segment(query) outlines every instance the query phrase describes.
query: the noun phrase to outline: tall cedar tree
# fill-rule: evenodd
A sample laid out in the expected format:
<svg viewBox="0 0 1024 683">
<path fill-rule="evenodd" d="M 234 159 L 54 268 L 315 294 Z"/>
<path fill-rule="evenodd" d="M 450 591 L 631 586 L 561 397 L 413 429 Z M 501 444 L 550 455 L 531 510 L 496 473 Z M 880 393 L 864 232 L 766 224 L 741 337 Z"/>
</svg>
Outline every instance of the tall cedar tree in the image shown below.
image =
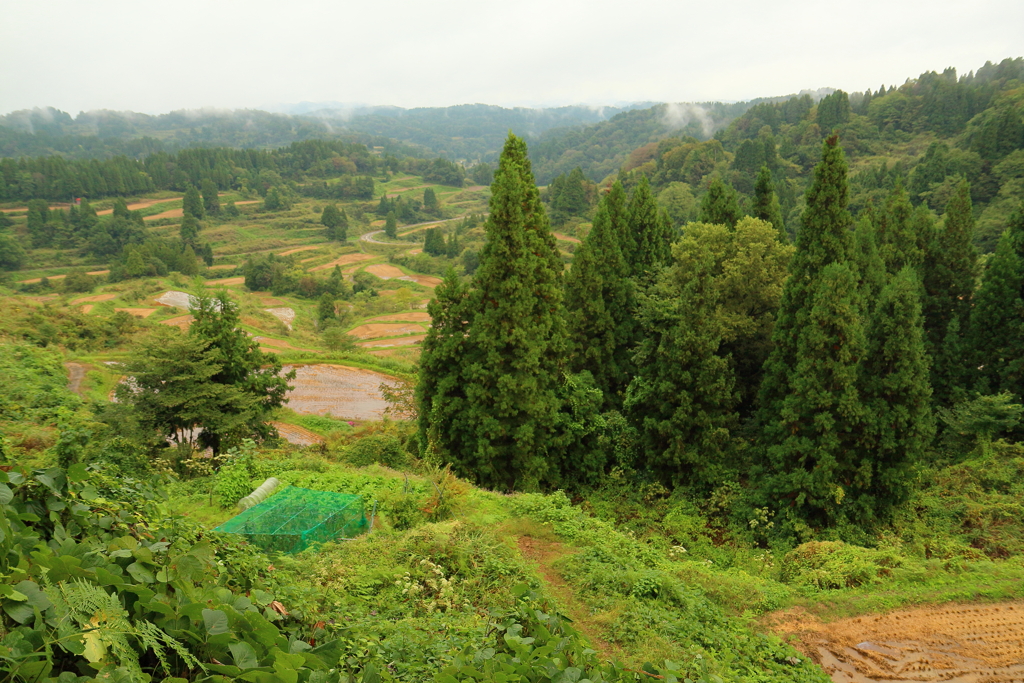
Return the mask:
<svg viewBox="0 0 1024 683">
<path fill-rule="evenodd" d="M 197 245 L 199 234 L 201 227 L 194 215 L 188 213 L 183 216 L 179 229 L 180 239 L 184 244 L 193 245 Z"/>
<path fill-rule="evenodd" d="M 923 279 L 925 294 L 923 302 L 927 350 L 932 359 L 932 383 L 935 403 L 946 407 L 965 397 L 963 393 L 967 382 L 967 365 L 964 361 L 962 335 L 958 332 L 967 326 L 977 273 L 977 252 L 973 243 L 974 227 L 970 189 L 966 180 L 962 180 L 947 204 L 942 228 L 932 232 L 923 266 Z M 958 333 L 951 335 L 950 328 L 954 321 Z"/>
<path fill-rule="evenodd" d="M 441 256 L 446 254 L 447 248 L 444 236 L 439 227 L 425 229 L 423 251 L 432 256 Z"/>
<path fill-rule="evenodd" d="M 780 204 L 775 189 L 771 171 L 766 163 L 761 168 L 757 176 L 754 191 L 754 200 L 752 216 L 772 224 L 779 233 L 783 240 L 789 241 L 786 232 Z"/>
<path fill-rule="evenodd" d="M 718 354 L 723 330 L 721 319 L 716 313 L 717 294 L 713 276 L 717 265 L 715 255 L 706 244 L 700 249 L 675 252 L 676 260 L 647 292 L 639 294 L 638 314 L 642 335 L 635 357 L 637 372 L 627 391 L 625 408 L 640 432 L 643 464 L 668 485 L 687 484 L 711 489 L 728 478 L 728 456 L 736 402 L 735 375 L 730 368 L 728 359 Z"/>
<path fill-rule="evenodd" d="M 852 481 L 846 485 L 845 515 L 861 523 L 888 521 L 895 506 L 906 499 L 911 489 L 910 466 L 922 458 L 934 435 L 934 421 L 930 406 L 932 392 L 929 376 L 928 354 L 925 349 L 919 278 L 916 270 L 908 266 L 896 274 L 882 291 L 868 330 L 868 349 L 862 365 L 862 401 L 867 409 L 867 423 L 863 433 L 864 442 Z"/>
<path fill-rule="evenodd" d="M 211 216 L 215 216 L 219 214 L 221 209 L 217 186 L 212 179 L 207 178 L 202 181 L 201 186 L 201 192 L 205 213 Z"/>
<path fill-rule="evenodd" d="M 857 489 L 863 475 L 863 464 L 854 457 L 866 424 L 867 412 L 859 392 L 859 363 L 866 351 L 862 320 L 863 304 L 856 278 L 847 264 L 834 262 L 825 266 L 807 289 L 803 318 L 807 323 L 795 331 L 796 361 L 788 378 L 788 393 L 775 403 L 775 419 L 766 431 L 770 438 L 768 455 L 772 470 L 767 492 L 774 500 L 789 501 L 794 512 L 812 527 L 832 525 L 848 517 L 847 507 L 843 504 L 849 488 Z"/>
<path fill-rule="evenodd" d="M 189 185 L 186 190 L 183 200 L 183 215 L 191 215 L 197 219 L 202 219 L 205 215 L 205 211 L 203 202 L 199 192 L 194 186 Z"/>
<path fill-rule="evenodd" d="M 977 388 L 984 393 L 1011 392 L 1020 400 L 1024 395 L 1024 271 L 1024 202 L 1021 203 L 1010 218 L 1009 224 L 1000 239 L 995 253 L 986 264 L 981 285 L 975 297 L 970 322 L 969 350 L 972 366 L 977 367 Z"/>
<path fill-rule="evenodd" d="M 565 279 L 566 324 L 569 340 L 569 364 L 572 372 L 591 371 L 595 385 L 604 393 L 603 406 L 606 411 L 620 408 L 625 390 L 633 373 L 632 344 L 635 335 L 633 313 L 633 288 L 618 240 L 618 227 L 613 225 L 609 210 L 612 195 L 606 195 L 601 201 L 594 216 L 593 227 L 575 253 L 572 267 Z"/>
<path fill-rule="evenodd" d="M 629 231 L 635 241 L 634 251 L 630 257 L 630 270 L 633 277 L 655 276 L 659 270 L 669 262 L 672 236 L 671 224 L 667 216 L 660 212 L 646 176 L 642 176 L 631 197 L 627 210 Z"/>
<path fill-rule="evenodd" d="M 878 300 L 882 290 L 888 281 L 888 276 L 885 266 L 877 247 L 874 224 L 868 216 L 863 216 L 858 220 L 854 236 L 852 260 L 856 266 L 861 285 L 861 291 L 868 310 L 872 309 Z"/>
<path fill-rule="evenodd" d="M 471 317 L 464 364 L 468 438 L 449 453 L 458 471 L 489 487 L 504 489 L 531 489 L 558 482 L 560 470 L 558 428 L 561 407 L 559 393 L 566 342 L 563 320 L 561 275 L 563 268 L 533 176 L 524 141 L 510 133 L 501 156 L 492 189 L 490 215 L 485 228 L 487 238 L 473 282 Z"/>
<path fill-rule="evenodd" d="M 628 202 L 626 193 L 621 182 L 617 179 L 603 200 L 608 216 L 609 224 L 616 238 L 624 262 L 627 276 L 632 276 L 637 246 L 636 238 L 632 232 L 629 217 Z"/>
<path fill-rule="evenodd" d="M 889 274 L 894 275 L 907 265 L 918 269 L 924 261 L 924 251 L 930 235 L 931 225 L 926 209 L 920 206 L 920 211 L 915 211 L 908 194 L 900 182 L 887 198 L 883 211 L 877 212 L 876 241 L 880 254 Z"/>
<path fill-rule="evenodd" d="M 471 423 L 466 419 L 469 409 L 463 377 L 463 365 L 469 328 L 468 287 L 461 283 L 453 269 L 449 268 L 428 307 L 432 323 L 423 342 L 419 366 L 419 379 L 416 388 L 418 410 L 419 444 L 423 455 L 443 459 L 461 451 L 475 440 L 466 427 Z"/>
<path fill-rule="evenodd" d="M 397 218 L 394 212 L 390 211 L 386 216 L 384 232 L 387 237 L 393 239 L 397 239 Z"/>
<path fill-rule="evenodd" d="M 782 403 L 792 391 L 790 383 L 799 359 L 797 349 L 799 332 L 806 326 L 809 313 L 809 298 L 823 269 L 830 264 L 847 262 L 851 249 L 850 229 L 852 218 L 847 210 L 848 200 L 847 167 L 844 154 L 836 136 L 831 136 L 823 142 L 822 161 L 816 166 L 813 182 L 806 195 L 807 206 L 802 217 L 802 227 L 797 236 L 795 253 L 791 262 L 791 273 L 783 290 L 778 317 L 773 334 L 773 349 L 766 363 L 760 394 L 761 418 L 768 441 L 778 443 L 789 429 L 780 419 Z"/>
<path fill-rule="evenodd" d="M 722 224 L 733 228 L 743 215 L 739 207 L 736 191 L 719 177 L 715 176 L 701 201 L 698 221 L 703 223 Z"/>
</svg>

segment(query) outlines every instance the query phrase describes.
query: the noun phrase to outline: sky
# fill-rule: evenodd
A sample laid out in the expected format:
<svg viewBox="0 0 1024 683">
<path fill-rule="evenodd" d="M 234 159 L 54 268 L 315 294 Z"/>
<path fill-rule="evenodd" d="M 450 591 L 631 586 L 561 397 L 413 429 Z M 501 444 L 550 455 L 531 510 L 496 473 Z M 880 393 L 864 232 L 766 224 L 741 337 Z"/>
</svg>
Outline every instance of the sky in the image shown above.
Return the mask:
<svg viewBox="0 0 1024 683">
<path fill-rule="evenodd" d="M 1017 0 L 928 1 L 862 0 L 841 3 L 804 0 L 697 2 L 690 0 L 517 0 L 513 2 L 454 0 L 369 2 L 302 0 L 180 0 L 171 4 L 149 0 L 0 0 L 0 113 L 49 105 L 73 114 L 96 109 L 130 110 L 154 114 L 186 108 L 269 108 L 287 103 L 329 102 L 410 107 L 482 103 L 509 106 L 611 105 L 632 102 L 737 101 L 827 87 L 856 91 L 901 83 L 924 72 L 954 66 L 960 74 L 1007 57 L 1024 56 L 1024 2 Z"/>
</svg>

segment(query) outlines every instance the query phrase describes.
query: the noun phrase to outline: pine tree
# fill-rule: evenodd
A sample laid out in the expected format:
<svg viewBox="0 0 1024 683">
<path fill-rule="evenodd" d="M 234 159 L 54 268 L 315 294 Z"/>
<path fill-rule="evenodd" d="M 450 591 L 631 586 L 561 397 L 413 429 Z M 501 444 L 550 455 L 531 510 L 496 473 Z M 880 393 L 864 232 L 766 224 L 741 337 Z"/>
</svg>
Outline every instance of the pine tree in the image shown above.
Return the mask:
<svg viewBox="0 0 1024 683">
<path fill-rule="evenodd" d="M 183 200 L 183 215 L 190 215 L 198 219 L 202 219 L 205 215 L 205 211 L 203 202 L 199 192 L 191 183 L 187 188 Z"/>
<path fill-rule="evenodd" d="M 384 231 L 386 236 L 392 239 L 397 239 L 397 217 L 393 211 L 387 214 L 386 218 Z"/>
<path fill-rule="evenodd" d="M 439 227 L 427 228 L 424 233 L 424 242 L 423 251 L 432 256 L 441 256 L 446 254 L 446 246 L 444 237 Z"/>
<path fill-rule="evenodd" d="M 322 330 L 332 323 L 337 317 L 335 307 L 335 298 L 331 293 L 325 292 L 320 298 L 318 302 L 317 313 L 317 318 L 318 328 Z"/>
<path fill-rule="evenodd" d="M 560 480 L 559 448 L 560 396 L 565 339 L 563 324 L 561 273 L 563 268 L 534 180 L 523 140 L 510 134 L 501 156 L 492 189 L 486 241 L 474 279 L 471 306 L 472 315 L 463 366 L 468 407 L 463 416 L 470 438 L 449 453 L 458 471 L 472 476 L 483 485 L 506 489 L 531 489 Z"/>
<path fill-rule="evenodd" d="M 727 479 L 728 461 L 737 395 L 734 389 L 735 377 L 726 358 L 718 354 L 723 332 L 720 316 L 716 315 L 717 297 L 713 279 L 716 262 L 715 256 L 705 243 L 702 249 L 681 254 L 682 259 L 667 269 L 648 292 L 640 294 L 638 316 L 643 333 L 635 355 L 636 375 L 626 391 L 625 407 L 641 434 L 643 464 L 668 485 L 686 484 L 702 486 L 710 490 Z"/>
<path fill-rule="evenodd" d="M 445 247 L 445 255 L 449 258 L 457 258 L 461 252 L 461 246 L 459 240 L 457 231 L 454 231 L 449 234 Z"/>
<path fill-rule="evenodd" d="M 757 176 L 755 187 L 755 195 L 752 216 L 770 223 L 774 226 L 784 240 L 788 240 L 782 215 L 782 211 L 775 191 L 771 171 L 766 163 L 761 168 Z"/>
<path fill-rule="evenodd" d="M 888 274 L 894 275 L 908 265 L 917 268 L 923 263 L 924 253 L 922 248 L 926 241 L 927 235 L 919 235 L 923 227 L 921 215 L 916 215 L 904 186 L 899 182 L 888 197 L 883 211 L 877 213 L 876 240 L 880 255 L 884 261 Z"/>
<path fill-rule="evenodd" d="M 603 392 L 605 410 L 621 408 L 622 397 L 633 373 L 632 348 L 635 330 L 632 284 L 618 241 L 618 235 L 609 215 L 609 205 L 613 200 L 609 195 L 603 198 L 596 211 L 592 228 L 575 253 L 572 267 L 565 279 L 565 304 L 569 351 L 569 365 L 572 372 L 590 371 L 596 387 Z"/>
<path fill-rule="evenodd" d="M 735 190 L 716 175 L 712 181 L 706 194 L 702 197 L 698 219 L 698 222 L 717 224 L 722 224 L 733 227 L 743 215 L 740 210 Z"/>
<path fill-rule="evenodd" d="M 917 271 L 906 265 L 882 291 L 867 333 L 868 347 L 861 369 L 862 402 L 866 408 L 867 422 L 859 455 L 860 461 L 849 466 L 855 473 L 846 490 L 845 515 L 859 522 L 887 520 L 893 508 L 906 499 L 911 488 L 910 466 L 922 458 L 934 435 L 934 420 L 930 409 L 931 389 L 919 294 L 920 287 Z"/>
<path fill-rule="evenodd" d="M 202 181 L 201 186 L 201 191 L 204 210 L 207 215 L 214 216 L 219 215 L 221 209 L 217 186 L 212 179 L 207 178 Z"/>
<path fill-rule="evenodd" d="M 825 267 L 831 264 L 846 264 L 851 251 L 850 227 L 853 221 L 847 209 L 848 199 L 847 168 L 843 151 L 835 135 L 824 140 L 821 162 L 816 166 L 813 182 L 806 195 L 807 206 L 802 217 L 802 227 L 797 236 L 795 253 L 791 262 L 790 276 L 783 290 L 778 317 L 773 334 L 773 349 L 766 363 L 760 394 L 761 418 L 769 443 L 781 440 L 785 427 L 779 422 L 783 401 L 792 391 L 790 381 L 799 360 L 797 345 L 799 332 L 807 325 L 810 297 L 817 286 L 816 282 Z"/>
<path fill-rule="evenodd" d="M 431 214 L 436 214 L 440 209 L 436 193 L 433 188 L 428 187 L 424 189 L 423 202 L 422 201 L 424 211 Z"/>
<path fill-rule="evenodd" d="M 435 289 L 435 296 L 427 306 L 432 322 L 422 345 L 416 394 L 418 414 L 419 442 L 423 455 L 448 459 L 452 454 L 461 452 L 476 440 L 468 430 L 469 422 L 466 418 L 470 408 L 467 402 L 463 374 L 467 338 L 469 329 L 468 287 L 461 283 L 453 269 L 449 268 L 442 283 Z"/>
<path fill-rule="evenodd" d="M 636 261 L 637 243 L 636 238 L 631 229 L 628 212 L 628 202 L 626 193 L 620 181 L 616 179 L 608 193 L 603 199 L 603 203 L 606 209 L 610 228 L 618 244 L 625 266 L 627 276 L 633 276 L 633 265 Z"/>
<path fill-rule="evenodd" d="M 1024 397 L 1024 377 L 1022 365 L 1024 361 L 1024 239 L 1024 202 L 1021 203 L 1010 218 L 1009 224 L 1000 239 L 995 253 L 987 262 L 971 313 L 968 348 L 972 366 L 977 367 L 977 388 L 983 393 L 1011 392 L 1019 398 Z"/>
<path fill-rule="evenodd" d="M 962 180 L 947 204 L 943 227 L 939 230 L 932 231 L 923 265 L 923 280 L 925 293 L 923 304 L 926 338 L 926 349 L 932 359 L 932 383 L 936 404 L 948 406 L 963 398 L 967 380 L 967 366 L 962 355 L 963 347 L 960 331 L 968 321 L 977 273 L 977 252 L 973 244 L 974 222 L 968 182 Z M 957 333 L 951 336 L 950 327 L 955 324 Z"/>
<path fill-rule="evenodd" d="M 657 271 L 669 263 L 672 234 L 670 220 L 660 212 L 646 176 L 642 176 L 630 199 L 627 209 L 627 222 L 629 231 L 635 241 L 635 247 L 630 264 L 630 272 L 635 277 L 642 277 L 646 275 L 656 275 Z"/>
</svg>

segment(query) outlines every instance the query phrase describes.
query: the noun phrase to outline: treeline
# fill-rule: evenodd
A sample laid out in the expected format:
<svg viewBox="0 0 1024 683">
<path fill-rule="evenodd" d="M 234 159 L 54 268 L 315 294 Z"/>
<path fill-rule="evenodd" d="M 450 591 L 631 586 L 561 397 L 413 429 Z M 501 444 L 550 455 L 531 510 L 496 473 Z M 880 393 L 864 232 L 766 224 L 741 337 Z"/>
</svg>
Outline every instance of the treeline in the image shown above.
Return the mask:
<svg viewBox="0 0 1024 683">
<path fill-rule="evenodd" d="M 589 232 L 565 276 L 521 139 L 510 137 L 495 177 L 486 245 L 477 272 L 468 285 L 449 272 L 430 306 L 434 324 L 424 343 L 419 388 L 421 454 L 444 461 L 486 486 L 503 489 L 550 488 L 596 482 L 613 470 L 687 489 L 694 495 L 734 497 L 738 515 L 774 517 L 776 533 L 803 540 L 829 528 L 858 541 L 888 520 L 911 492 L 914 463 L 957 458 L 1018 423 L 1024 387 L 1017 370 L 1024 347 L 1013 302 L 1024 287 L 1024 206 L 1019 207 L 983 273 L 972 241 L 974 224 L 969 183 L 961 179 L 950 198 L 941 224 L 897 186 L 880 206 L 852 215 L 846 157 L 835 135 L 823 141 L 794 246 L 764 215 L 742 216 L 724 194 L 701 207 L 701 222 L 689 222 L 678 233 L 660 209 L 644 176 L 630 193 L 617 181 L 600 200 Z M 769 177 L 768 194 L 758 206 L 776 206 Z"/>
</svg>

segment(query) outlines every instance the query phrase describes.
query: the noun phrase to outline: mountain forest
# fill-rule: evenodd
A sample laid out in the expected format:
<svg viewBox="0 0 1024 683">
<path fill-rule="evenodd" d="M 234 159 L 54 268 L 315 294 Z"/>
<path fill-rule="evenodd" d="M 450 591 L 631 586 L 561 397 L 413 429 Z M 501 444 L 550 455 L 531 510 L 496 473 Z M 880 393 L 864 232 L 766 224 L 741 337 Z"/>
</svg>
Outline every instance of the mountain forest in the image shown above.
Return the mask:
<svg viewBox="0 0 1024 683">
<path fill-rule="evenodd" d="M 131 682 L 372 683 L 391 681 L 568 683 L 895 680 L 1014 680 L 1024 674 L 1018 639 L 1024 624 L 1024 75 L 1024 57 L 959 74 L 950 69 L 859 92 L 828 90 L 743 102 L 533 110 L 471 105 L 443 109 L 142 114 L 39 109 L 0 116 L 0 654 L 0 674 L 11 683 Z M 358 501 L 359 532 L 327 531 L 341 513 L 311 504 L 268 531 L 258 521 L 312 491 L 323 500 Z M 302 523 L 324 535 L 285 548 Z"/>
</svg>

